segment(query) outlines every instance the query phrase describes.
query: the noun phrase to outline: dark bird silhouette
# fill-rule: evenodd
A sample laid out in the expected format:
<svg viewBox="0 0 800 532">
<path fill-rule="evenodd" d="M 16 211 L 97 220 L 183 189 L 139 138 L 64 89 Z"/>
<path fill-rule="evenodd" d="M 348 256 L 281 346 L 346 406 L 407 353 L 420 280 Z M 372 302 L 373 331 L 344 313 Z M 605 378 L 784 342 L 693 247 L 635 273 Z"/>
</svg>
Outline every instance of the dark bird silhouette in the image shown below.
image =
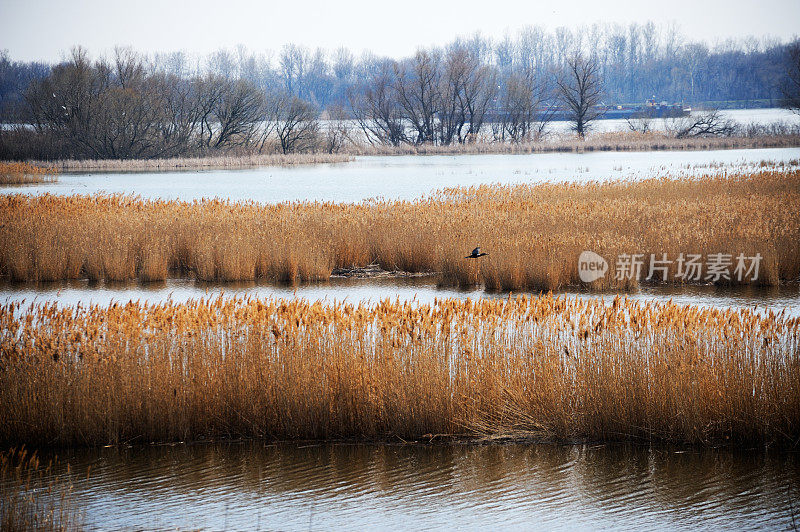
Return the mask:
<svg viewBox="0 0 800 532">
<path fill-rule="evenodd" d="M 473 259 L 478 258 L 482 256 L 488 255 L 488 253 L 481 253 L 480 248 L 481 247 L 476 247 L 476 248 L 472 250 L 471 254 L 466 256 L 465 258 L 471 258 Z"/>
</svg>

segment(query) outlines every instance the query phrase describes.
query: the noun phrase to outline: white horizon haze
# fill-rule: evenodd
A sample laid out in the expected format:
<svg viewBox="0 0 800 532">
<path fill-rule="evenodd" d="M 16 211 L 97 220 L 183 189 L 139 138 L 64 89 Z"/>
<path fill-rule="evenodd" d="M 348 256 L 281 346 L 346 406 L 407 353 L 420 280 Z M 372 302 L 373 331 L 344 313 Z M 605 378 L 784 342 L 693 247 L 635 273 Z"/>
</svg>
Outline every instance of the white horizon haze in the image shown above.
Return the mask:
<svg viewBox="0 0 800 532">
<path fill-rule="evenodd" d="M 231 0 L 222 3 L 202 0 L 187 3 L 170 0 L 141 0 L 134 2 L 90 0 L 71 2 L 52 0 L 0 0 L 0 50 L 7 50 L 13 60 L 54 62 L 64 58 L 74 45 L 84 46 L 93 55 L 107 54 L 116 46 L 128 46 L 146 53 L 182 51 L 195 55 L 205 55 L 221 48 L 233 48 L 241 44 L 251 51 L 276 51 L 288 43 L 329 50 L 345 47 L 358 54 L 364 51 L 396 58 L 411 55 L 417 48 L 445 44 L 457 37 L 476 34 L 497 39 L 528 26 L 539 25 L 551 30 L 560 26 L 572 28 L 599 23 L 676 23 L 685 40 L 713 43 L 746 36 L 771 37 L 788 42 L 800 33 L 800 0 L 725 1 L 721 0 L 673 0 L 667 4 L 632 0 L 607 1 L 575 0 L 569 3 L 499 0 L 489 3 L 472 0 L 439 2 L 412 0 L 392 4 L 362 0 L 282 2 Z"/>
</svg>

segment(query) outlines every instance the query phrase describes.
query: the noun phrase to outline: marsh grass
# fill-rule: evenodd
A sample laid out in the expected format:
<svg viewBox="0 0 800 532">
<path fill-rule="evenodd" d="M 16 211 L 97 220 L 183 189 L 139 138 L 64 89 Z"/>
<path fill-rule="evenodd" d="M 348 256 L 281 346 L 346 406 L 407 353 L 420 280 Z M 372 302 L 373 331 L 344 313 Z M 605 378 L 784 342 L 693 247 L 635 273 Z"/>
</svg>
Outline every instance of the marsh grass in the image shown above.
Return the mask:
<svg viewBox="0 0 800 532">
<path fill-rule="evenodd" d="M 0 162 L 0 185 L 12 185 L 27 184 L 56 181 L 57 177 L 57 170 L 50 166 L 42 166 L 37 164 Z"/>
<path fill-rule="evenodd" d="M 616 298 L 612 301 L 547 296 L 498 300 L 440 300 L 428 305 L 385 301 L 376 304 L 312 303 L 301 300 L 226 298 L 174 303 L 63 307 L 53 304 L 0 306 L 0 443 L 35 445 L 86 445 L 227 438 L 297 439 L 414 440 L 439 435 L 522 437 L 562 441 L 609 440 L 667 441 L 697 444 L 772 443 L 793 447 L 800 436 L 800 319 L 746 310 L 717 310 Z"/>
<path fill-rule="evenodd" d="M 270 166 L 285 166 L 319 164 L 341 163 L 351 161 L 353 156 L 341 154 L 313 153 L 298 153 L 296 154 L 233 154 L 216 156 L 149 159 L 67 159 L 57 160 L 45 163 L 63 172 L 100 171 L 123 172 L 143 172 L 214 169 L 251 168 Z"/>
<path fill-rule="evenodd" d="M 515 143 L 495 142 L 488 139 L 470 143 L 443 146 L 430 144 L 404 144 L 397 146 L 370 144 L 353 136 L 336 154 L 319 151 L 292 154 L 236 152 L 218 155 L 144 159 L 55 159 L 47 162 L 29 161 L 32 165 L 47 166 L 65 172 L 98 171 L 121 172 L 142 172 L 244 168 L 351 162 L 354 156 L 399 155 L 525 154 L 562 152 L 573 153 L 616 151 L 661 151 L 782 148 L 800 146 L 800 134 L 789 126 L 772 132 L 766 127 L 751 126 L 740 135 L 721 137 L 687 138 L 679 139 L 662 132 L 641 133 L 626 131 L 591 133 L 584 141 L 570 134 L 552 134 L 540 140 Z"/>
<path fill-rule="evenodd" d="M 440 146 L 429 144 L 404 144 L 399 146 L 375 145 L 359 142 L 347 144 L 342 153 L 357 155 L 448 155 L 471 154 L 521 154 L 562 152 L 566 153 L 648 151 L 678 151 L 800 147 L 800 135 L 796 128 L 778 133 L 761 132 L 760 134 L 718 137 L 678 138 L 663 132 L 651 132 L 643 133 L 624 131 L 591 133 L 584 141 L 571 134 L 553 134 L 541 140 L 515 143 L 494 142 L 488 140 L 471 143 Z"/>
<path fill-rule="evenodd" d="M 81 278 L 114 281 L 137 279 L 148 281 L 188 275 L 204 281 L 232 281 L 262 279 L 293 282 L 328 279 L 333 269 L 377 263 L 385 270 L 439 273 L 441 284 L 461 286 L 483 285 L 492 290 L 553 290 L 580 283 L 577 261 L 581 251 L 591 250 L 612 261 L 622 253 L 663 254 L 675 259 L 679 253 L 763 255 L 757 284 L 771 285 L 799 279 L 800 259 L 800 169 L 768 167 L 728 173 L 724 171 L 697 177 L 677 177 L 589 184 L 488 185 L 444 190 L 414 201 L 371 201 L 355 204 L 304 202 L 267 205 L 210 200 L 192 202 L 148 201 L 123 196 L 0 196 L 0 275 L 11 281 L 46 281 Z M 613 270 L 604 279 L 591 284 L 589 289 L 635 289 L 641 279 L 615 279 Z M 463 258 L 477 244 L 490 254 L 478 261 Z M 676 282 L 677 264 L 670 264 L 668 282 Z"/>
</svg>

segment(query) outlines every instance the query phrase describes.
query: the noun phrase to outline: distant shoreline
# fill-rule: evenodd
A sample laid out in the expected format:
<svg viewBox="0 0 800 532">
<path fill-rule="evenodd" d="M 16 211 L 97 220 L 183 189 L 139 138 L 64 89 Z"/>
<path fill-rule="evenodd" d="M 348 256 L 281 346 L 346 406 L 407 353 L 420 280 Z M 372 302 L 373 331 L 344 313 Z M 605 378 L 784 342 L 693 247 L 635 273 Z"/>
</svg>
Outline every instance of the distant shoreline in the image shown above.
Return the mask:
<svg viewBox="0 0 800 532">
<path fill-rule="evenodd" d="M 733 136 L 729 137 L 675 138 L 659 133 L 637 134 L 625 132 L 596 133 L 583 141 L 573 138 L 557 138 L 536 142 L 514 143 L 498 143 L 494 142 L 444 146 L 428 145 L 376 146 L 363 146 L 344 152 L 353 155 L 447 155 L 470 154 L 501 154 L 566 153 L 581 153 L 599 151 L 620 152 L 643 151 L 685 151 L 800 147 L 800 134 L 768 135 L 749 137 Z"/>
<path fill-rule="evenodd" d="M 106 170 L 111 171 L 153 171 L 184 171 L 210 169 L 252 168 L 268 166 L 284 166 L 339 163 L 351 161 L 354 156 L 346 154 L 326 154 L 312 153 L 310 154 L 275 154 L 231 155 L 200 157 L 182 157 L 158 159 L 69 159 L 50 161 L 28 161 L 38 166 L 49 167 L 61 172 Z"/>
<path fill-rule="evenodd" d="M 186 171 L 209 169 L 229 169 L 340 163 L 351 162 L 355 156 L 511 154 L 608 152 L 663 151 L 685 151 L 800 147 L 800 134 L 770 135 L 751 137 L 721 137 L 677 139 L 660 133 L 638 134 L 623 132 L 598 133 L 582 141 L 572 138 L 556 138 L 537 142 L 511 143 L 483 142 L 445 146 L 429 145 L 374 146 L 364 145 L 350 146 L 338 153 L 320 153 L 229 155 L 201 157 L 184 157 L 157 159 L 69 159 L 49 161 L 30 160 L 25 162 L 39 166 L 51 168 L 60 172 L 105 171 L 135 172 Z"/>
</svg>

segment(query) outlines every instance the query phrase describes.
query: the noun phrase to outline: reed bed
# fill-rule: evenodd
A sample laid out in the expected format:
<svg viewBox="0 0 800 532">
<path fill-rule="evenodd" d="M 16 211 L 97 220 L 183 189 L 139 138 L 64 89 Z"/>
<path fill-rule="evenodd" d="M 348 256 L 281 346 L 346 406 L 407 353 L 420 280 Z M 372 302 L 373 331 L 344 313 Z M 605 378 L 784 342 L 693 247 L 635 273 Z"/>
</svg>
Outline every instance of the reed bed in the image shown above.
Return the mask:
<svg viewBox="0 0 800 532">
<path fill-rule="evenodd" d="M 798 280 L 800 266 L 800 169 L 777 167 L 683 178 L 677 177 L 590 184 L 489 185 L 445 190 L 414 201 L 370 201 L 359 204 L 305 202 L 268 205 L 211 200 L 191 202 L 150 201 L 118 196 L 0 196 L 0 275 L 10 281 L 48 281 L 83 278 L 95 281 L 159 280 L 183 275 L 206 281 L 267 279 L 292 282 L 326 280 L 334 269 L 378 263 L 385 270 L 439 273 L 442 284 L 465 286 L 482 285 L 494 290 L 554 290 L 570 285 L 581 285 L 577 260 L 583 250 L 592 250 L 609 260 L 608 276 L 587 286 L 592 289 L 627 289 L 636 287 L 649 273 L 645 262 L 638 277 L 617 277 L 613 264 L 621 254 L 663 255 L 675 261 L 679 254 L 763 256 L 757 279 L 745 275 L 740 282 L 769 285 Z M 476 261 L 463 258 L 477 244 L 490 254 Z M 669 265 L 667 282 L 684 282 L 677 277 L 677 262 Z M 731 266 L 730 279 L 718 278 L 717 283 L 738 283 Z M 704 276 L 686 282 L 710 282 Z"/>
<path fill-rule="evenodd" d="M 0 530 L 11 532 L 32 530 L 45 531 L 80 530 L 81 516 L 75 506 L 72 496 L 72 486 L 69 480 L 69 466 L 66 475 L 53 475 L 53 469 L 58 463 L 54 460 L 42 463 L 36 452 L 30 452 L 23 447 L 0 452 Z"/>
<path fill-rule="evenodd" d="M 418 144 L 405 144 L 394 146 L 368 143 L 354 134 L 337 153 L 316 152 L 287 154 L 271 153 L 233 153 L 218 155 L 144 159 L 58 159 L 50 161 L 30 161 L 31 165 L 50 166 L 62 172 L 100 171 L 121 172 L 144 172 L 213 169 L 250 168 L 269 166 L 285 166 L 309 164 L 324 164 L 348 162 L 356 156 L 398 155 L 524 154 L 561 152 L 576 153 L 599 151 L 659 151 L 785 148 L 800 146 L 800 135 L 793 131 L 780 133 L 765 133 L 719 137 L 686 138 L 680 139 L 663 132 L 641 133 L 626 131 L 592 133 L 582 141 L 571 134 L 552 134 L 541 140 L 520 142 L 498 142 L 487 139 L 471 143 L 446 145 Z"/>
<path fill-rule="evenodd" d="M 131 303 L 109 307 L 6 304 L 0 308 L 0 443 L 63 446 L 233 438 L 282 439 L 430 440 L 444 436 L 525 438 L 562 441 L 644 440 L 698 444 L 771 443 L 795 447 L 800 437 L 800 319 L 743 310 L 704 309 L 667 303 L 640 303 L 617 297 L 612 301 L 546 296 L 500 300 L 440 300 L 430 305 L 384 301 L 377 304 L 311 303 L 301 300 L 222 298 L 181 303 Z"/>
<path fill-rule="evenodd" d="M 573 153 L 619 151 L 678 151 L 800 147 L 800 135 L 795 132 L 780 134 L 761 134 L 752 136 L 700 137 L 678 139 L 666 133 L 658 132 L 641 133 L 624 131 L 600 132 L 588 135 L 585 140 L 578 139 L 572 134 L 553 134 L 542 140 L 513 143 L 486 141 L 445 146 L 405 144 L 399 146 L 373 145 L 362 142 L 351 143 L 344 148 L 344 152 L 354 155 L 448 155 L 471 154 L 521 154 L 562 152 Z"/>
<path fill-rule="evenodd" d="M 43 166 L 21 162 L 14 163 L 0 162 L 0 185 L 12 185 L 37 183 L 55 181 L 57 177 L 57 171 L 54 167 Z"/>
<path fill-rule="evenodd" d="M 142 172 L 209 169 L 251 168 L 267 166 L 284 166 L 318 164 L 341 163 L 351 161 L 353 156 L 341 154 L 313 153 L 298 153 L 294 154 L 236 154 L 200 157 L 186 157 L 155 159 L 65 159 L 57 160 L 46 163 L 63 172 L 100 171 L 125 172 Z"/>
</svg>

